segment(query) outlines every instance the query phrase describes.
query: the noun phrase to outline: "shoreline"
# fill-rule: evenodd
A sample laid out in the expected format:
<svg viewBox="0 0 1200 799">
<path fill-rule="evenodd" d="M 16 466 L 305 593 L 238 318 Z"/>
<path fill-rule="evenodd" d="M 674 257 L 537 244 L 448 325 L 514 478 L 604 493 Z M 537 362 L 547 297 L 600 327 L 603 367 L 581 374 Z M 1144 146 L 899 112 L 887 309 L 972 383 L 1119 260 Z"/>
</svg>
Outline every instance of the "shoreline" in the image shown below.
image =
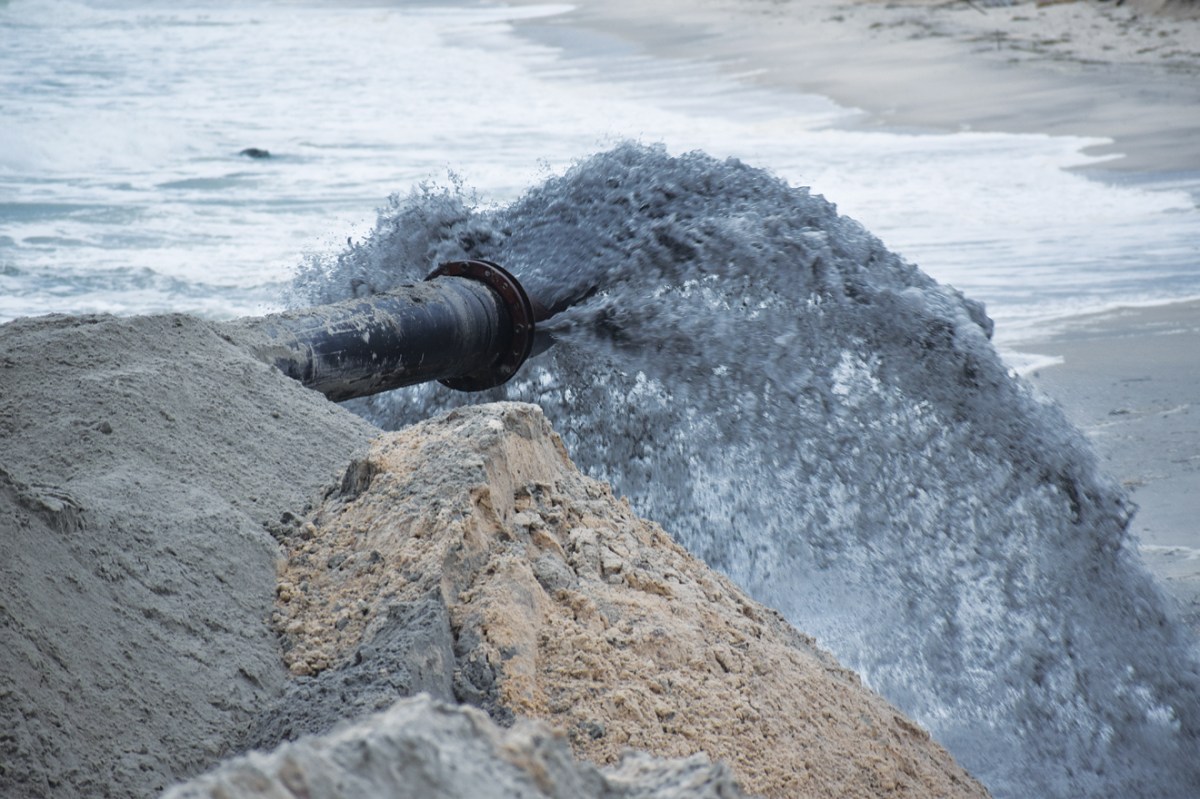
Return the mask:
<svg viewBox="0 0 1200 799">
<path fill-rule="evenodd" d="M 1109 158 L 1077 169 L 1096 181 L 1186 186 L 1200 202 L 1200 113 L 1179 113 L 1180 108 L 1200 109 L 1200 4 L 1186 18 L 1154 12 L 1163 0 L 1132 0 L 1128 3 L 1060 2 L 991 6 L 923 0 L 809 0 L 803 3 L 756 0 L 711 0 L 702 4 L 674 0 L 648 7 L 634 0 L 578 1 L 569 13 L 513 23 L 524 36 L 575 53 L 593 51 L 598 43 L 655 57 L 710 64 L 748 86 L 823 96 L 862 113 L 844 128 L 954 132 L 964 130 L 1082 136 L 1109 140 L 1084 152 Z M 1144 562 L 1174 599 L 1186 624 L 1200 633 L 1200 460 L 1200 299 L 1123 308 L 1050 319 L 1042 331 L 1002 339 L 1004 348 L 1042 357 L 1021 370 L 1026 380 L 1062 407 L 1070 420 L 1090 438 L 1103 469 L 1127 488 L 1140 508 L 1131 525 Z M 542 4 L 535 0 L 510 0 L 512 5 Z"/>
<path fill-rule="evenodd" d="M 863 114 L 853 127 L 920 131 L 1034 133 L 1108 139 L 1085 152 L 1108 160 L 1079 168 L 1089 174 L 1170 182 L 1185 174 L 1200 179 L 1200 113 L 1182 114 L 1180 108 L 1200 108 L 1200 6 L 1192 19 L 1143 12 L 1150 0 L 1119 5 L 1084 2 L 1033 3 L 986 7 L 971 3 L 924 0 L 711 0 L 702 4 L 671 0 L 648 7 L 634 0 L 578 1 L 568 13 L 514 23 L 525 34 L 540 41 L 549 36 L 570 53 L 563 28 L 581 29 L 620 41 L 658 57 L 709 63 L 749 86 L 822 96 Z M 545 5 L 537 0 L 511 0 L 510 5 Z"/>
<path fill-rule="evenodd" d="M 1175 599 L 1184 622 L 1200 635 L 1200 498 L 1200 300 L 1166 305 L 1127 308 L 1065 319 L 1044 337 L 1023 342 L 1023 346 L 1062 359 L 1058 363 L 1033 370 L 1025 380 L 1062 406 L 1069 420 L 1087 435 L 1104 470 L 1128 491 L 1139 508 L 1131 524 L 1144 563 Z"/>
</svg>

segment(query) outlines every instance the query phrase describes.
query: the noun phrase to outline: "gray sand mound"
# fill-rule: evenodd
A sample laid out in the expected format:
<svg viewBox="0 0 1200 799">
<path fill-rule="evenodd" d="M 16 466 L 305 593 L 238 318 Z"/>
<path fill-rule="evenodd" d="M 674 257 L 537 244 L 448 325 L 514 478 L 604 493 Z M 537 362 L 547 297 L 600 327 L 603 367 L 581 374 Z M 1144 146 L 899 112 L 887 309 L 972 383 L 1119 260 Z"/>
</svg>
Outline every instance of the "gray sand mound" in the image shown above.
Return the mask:
<svg viewBox="0 0 1200 799">
<path fill-rule="evenodd" d="M 14 322 L 0 327 L 0 697 L 0 797 L 146 796 L 228 754 L 258 708 L 281 690 L 286 677 L 269 624 L 277 547 L 266 527 L 288 512 L 301 513 L 313 493 L 334 476 L 373 433 L 373 428 L 233 348 L 207 324 L 181 315 L 130 319 L 55 317 Z"/>
<path fill-rule="evenodd" d="M 987 794 L 930 738 L 784 621 L 679 547 L 658 526 L 640 519 L 603 484 L 580 475 L 536 405 L 502 403 L 462 409 L 378 439 L 304 526 L 289 539 L 288 561 L 280 575 L 277 623 L 285 633 L 285 658 L 300 687 L 273 712 L 267 726 L 278 735 L 320 731 L 338 720 L 338 710 L 386 695 L 396 676 L 378 653 L 394 639 L 397 619 L 420 620 L 424 662 L 403 666 L 409 678 L 449 659 L 446 679 L 435 689 L 482 706 L 495 718 L 538 717 L 567 732 L 576 755 L 601 764 L 615 763 L 628 746 L 667 758 L 702 753 L 728 763 L 748 791 L 770 797 L 981 796 Z"/>
</svg>

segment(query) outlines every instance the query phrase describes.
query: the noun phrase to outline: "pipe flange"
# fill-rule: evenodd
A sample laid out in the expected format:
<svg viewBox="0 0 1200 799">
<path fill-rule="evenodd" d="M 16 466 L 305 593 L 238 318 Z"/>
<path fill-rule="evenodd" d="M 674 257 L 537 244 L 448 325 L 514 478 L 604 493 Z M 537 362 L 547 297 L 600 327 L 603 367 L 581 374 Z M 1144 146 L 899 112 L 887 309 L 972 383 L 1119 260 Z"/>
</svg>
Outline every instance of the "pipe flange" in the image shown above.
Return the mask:
<svg viewBox="0 0 1200 799">
<path fill-rule="evenodd" d="M 533 348 L 535 329 L 533 306 L 524 289 L 512 274 L 493 262 L 482 260 L 468 260 L 443 263 L 425 279 L 430 280 L 443 276 L 462 277 L 484 283 L 499 297 L 509 316 L 511 336 L 506 346 L 488 368 L 471 374 L 440 380 L 443 385 L 459 391 L 480 391 L 501 385 L 514 375 L 529 356 Z"/>
</svg>

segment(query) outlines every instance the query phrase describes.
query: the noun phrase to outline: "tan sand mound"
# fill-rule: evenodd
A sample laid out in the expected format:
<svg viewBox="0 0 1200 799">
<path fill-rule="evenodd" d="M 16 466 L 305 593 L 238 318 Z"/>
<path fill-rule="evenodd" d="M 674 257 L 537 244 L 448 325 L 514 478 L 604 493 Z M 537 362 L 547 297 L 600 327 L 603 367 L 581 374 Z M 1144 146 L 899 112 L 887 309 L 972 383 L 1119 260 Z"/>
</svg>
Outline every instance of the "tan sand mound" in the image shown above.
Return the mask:
<svg viewBox="0 0 1200 799">
<path fill-rule="evenodd" d="M 922 731 L 769 609 L 757 604 L 613 496 L 608 486 L 579 474 L 537 406 L 506 403 L 460 410 L 379 439 L 295 537 L 280 572 L 276 620 L 284 635 L 287 664 L 294 674 L 308 675 L 343 664 L 388 616 L 388 608 L 439 597 L 447 609 L 454 640 L 456 694 L 486 706 L 496 718 L 511 714 L 544 720 L 567 733 L 576 754 L 600 764 L 614 763 L 628 747 L 671 758 L 701 753 L 729 764 L 747 791 L 771 797 L 985 796 L 987 792 Z"/>
</svg>

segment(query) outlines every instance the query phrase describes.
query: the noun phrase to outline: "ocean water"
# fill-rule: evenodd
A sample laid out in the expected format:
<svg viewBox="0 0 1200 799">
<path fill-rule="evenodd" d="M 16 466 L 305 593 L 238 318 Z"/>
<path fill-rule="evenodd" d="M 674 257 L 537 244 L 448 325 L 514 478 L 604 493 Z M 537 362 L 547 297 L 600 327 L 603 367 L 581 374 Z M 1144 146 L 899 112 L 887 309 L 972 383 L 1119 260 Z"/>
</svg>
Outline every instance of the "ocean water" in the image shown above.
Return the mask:
<svg viewBox="0 0 1200 799">
<path fill-rule="evenodd" d="M 637 52 L 592 47 L 576 55 L 520 37 L 523 22 L 564 13 L 564 4 L 509 9 L 493 3 L 215 2 L 8 0 L 0 6 L 0 318 L 51 312 L 181 310 L 221 318 L 275 309 L 297 265 L 327 255 L 370 229 L 377 207 L 420 182 L 462 183 L 485 205 L 508 203 L 550 174 L 626 138 L 740 159 L 825 196 L 924 271 L 986 303 L 1006 347 L 1035 331 L 1044 320 L 1067 313 L 1200 296 L 1200 171 L 1163 190 L 1141 184 L 1104 185 L 1067 170 L 1097 163 L 1082 151 L 1099 139 L 974 133 L 916 135 L 852 129 L 858 114 L 819 97 L 749 90 L 705 64 L 655 60 Z M 238 156 L 249 146 L 271 151 L 269 160 Z"/>
<path fill-rule="evenodd" d="M 487 395 L 540 402 L 586 472 L 610 481 L 642 511 L 819 639 L 943 742 L 999 796 L 1192 796 L 1199 781 L 1200 685 L 1194 644 L 1133 552 L 1126 494 L 1099 472 L 1083 437 L 1011 375 L 987 341 L 988 315 L 1009 358 L 1046 321 L 1066 313 L 1200 296 L 1200 178 L 1184 174 L 1169 188 L 1132 181 L 1110 186 L 1081 176 L 1093 139 L 980 133 L 922 134 L 856 130 L 857 113 L 820 98 L 745 89 L 704 63 L 665 62 L 613 48 L 570 53 L 521 37 L 522 25 L 566 11 L 554 5 L 510 9 L 489 3 L 146 2 L 10 0 L 0 10 L 0 320 L 36 313 L 190 311 L 218 319 L 340 297 L 424 275 L 438 260 L 469 255 L 500 260 L 539 296 L 574 303 L 549 324 L 560 342 L 502 390 Z M 472 399 L 431 385 L 359 403 L 356 410 L 390 427 Z M 265 160 L 238 155 L 249 146 L 271 151 Z"/>
</svg>

